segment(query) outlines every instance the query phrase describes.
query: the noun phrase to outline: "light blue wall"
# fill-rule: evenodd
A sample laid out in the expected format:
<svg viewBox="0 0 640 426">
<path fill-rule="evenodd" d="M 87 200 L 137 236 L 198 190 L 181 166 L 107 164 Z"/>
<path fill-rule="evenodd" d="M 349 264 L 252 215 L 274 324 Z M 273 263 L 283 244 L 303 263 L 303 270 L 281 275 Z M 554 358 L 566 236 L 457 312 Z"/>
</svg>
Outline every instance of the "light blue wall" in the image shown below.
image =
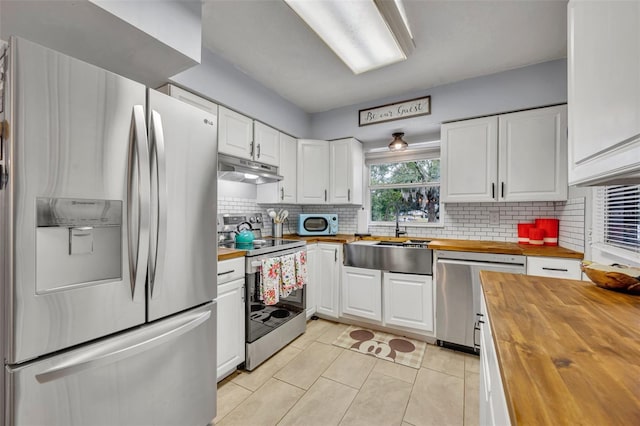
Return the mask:
<svg viewBox="0 0 640 426">
<path fill-rule="evenodd" d="M 200 0 L 164 0 L 151 3 L 142 1 L 89 0 L 89 1 L 137 28 L 196 61 L 200 62 L 202 43 L 202 9 Z"/>
<path fill-rule="evenodd" d="M 335 139 L 352 136 L 358 138 L 369 148 L 387 145 L 393 132 L 404 131 L 408 142 L 416 142 L 438 140 L 442 122 L 567 102 L 567 77 L 566 60 L 561 59 L 462 81 L 425 90 L 309 115 L 293 104 L 251 78 L 219 56 L 203 48 L 202 63 L 171 78 L 174 83 L 298 138 Z M 358 110 L 418 97 L 431 95 L 431 115 L 361 127 L 358 126 Z"/>
<path fill-rule="evenodd" d="M 440 126 L 442 122 L 486 115 L 566 102 L 567 98 L 567 76 L 566 59 L 561 59 L 449 84 L 422 91 L 409 93 L 362 104 L 350 106 L 312 115 L 310 137 L 317 139 L 335 139 L 352 136 L 360 140 L 368 147 L 384 146 L 390 142 L 392 132 L 403 131 L 407 142 L 416 142 L 438 140 L 440 135 Z M 360 127 L 358 125 L 359 110 L 419 97 L 431 95 L 431 115 Z"/>
<path fill-rule="evenodd" d="M 310 133 L 310 118 L 308 114 L 273 91 L 265 87 L 239 70 L 221 57 L 203 48 L 201 64 L 172 77 L 171 81 L 186 89 L 199 94 L 219 104 L 226 106 L 243 114 L 251 117 L 291 135 L 300 138 L 308 137 Z"/>
</svg>

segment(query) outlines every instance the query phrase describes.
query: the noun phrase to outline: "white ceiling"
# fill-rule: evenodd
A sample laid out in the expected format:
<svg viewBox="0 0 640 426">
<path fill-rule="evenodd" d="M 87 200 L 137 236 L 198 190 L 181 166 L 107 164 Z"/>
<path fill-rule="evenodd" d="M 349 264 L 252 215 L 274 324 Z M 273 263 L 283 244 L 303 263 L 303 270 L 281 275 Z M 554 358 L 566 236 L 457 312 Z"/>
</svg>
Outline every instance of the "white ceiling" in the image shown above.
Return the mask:
<svg viewBox="0 0 640 426">
<path fill-rule="evenodd" d="M 414 36 L 416 49 L 407 61 L 355 76 L 282 0 L 205 0 L 203 8 L 203 44 L 210 50 L 226 59 L 248 75 L 309 113 L 319 112 L 429 88 L 469 78 L 566 57 L 566 0 L 480 0 L 470 1 L 448 0 L 403 0 Z"/>
</svg>

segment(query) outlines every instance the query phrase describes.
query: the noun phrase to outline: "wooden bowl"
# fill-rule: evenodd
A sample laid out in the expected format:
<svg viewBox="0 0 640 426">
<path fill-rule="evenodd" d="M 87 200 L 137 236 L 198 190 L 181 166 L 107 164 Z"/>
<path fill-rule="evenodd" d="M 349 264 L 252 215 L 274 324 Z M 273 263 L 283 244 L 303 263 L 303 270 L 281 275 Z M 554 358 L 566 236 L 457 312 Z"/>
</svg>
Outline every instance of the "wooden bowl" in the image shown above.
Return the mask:
<svg viewBox="0 0 640 426">
<path fill-rule="evenodd" d="M 634 268 L 622 265 L 615 264 L 610 266 L 598 264 L 587 261 L 583 261 L 581 265 L 581 269 L 589 278 L 593 282 L 599 287 L 611 290 L 633 294 L 640 294 L 640 268 Z"/>
</svg>

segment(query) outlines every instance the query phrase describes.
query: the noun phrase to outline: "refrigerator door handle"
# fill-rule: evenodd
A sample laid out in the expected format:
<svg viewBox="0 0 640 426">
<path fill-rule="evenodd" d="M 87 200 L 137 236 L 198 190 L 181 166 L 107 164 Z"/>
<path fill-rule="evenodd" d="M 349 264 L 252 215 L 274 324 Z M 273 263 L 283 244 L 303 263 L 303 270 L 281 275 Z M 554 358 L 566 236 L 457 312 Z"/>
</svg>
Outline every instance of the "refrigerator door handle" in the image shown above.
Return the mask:
<svg viewBox="0 0 640 426">
<path fill-rule="evenodd" d="M 196 328 L 211 317 L 211 309 L 204 312 L 198 312 L 175 320 L 175 324 L 170 322 L 158 332 L 153 330 L 149 330 L 127 338 L 113 340 L 94 349 L 90 347 L 36 375 L 36 380 L 40 383 L 46 383 L 90 369 L 101 367 L 147 351 L 179 337 Z"/>
<path fill-rule="evenodd" d="M 149 266 L 150 276 L 150 298 L 156 297 L 159 292 L 160 288 L 158 284 L 163 282 L 163 267 L 166 250 L 167 232 L 167 200 L 166 161 L 164 135 L 161 116 L 157 111 L 152 110 L 151 115 L 150 132 L 151 150 L 155 157 L 152 165 L 151 174 L 155 181 L 157 202 L 152 208 L 154 211 L 154 219 L 158 218 L 156 225 L 152 230 L 155 234 L 151 238 Z"/>
<path fill-rule="evenodd" d="M 143 105 L 134 105 L 133 112 L 128 170 L 128 194 L 127 211 L 129 258 L 132 290 L 132 297 L 135 302 L 144 298 L 144 290 L 147 268 L 149 245 L 150 211 L 150 196 L 149 155 L 147 145 L 146 123 Z"/>
</svg>

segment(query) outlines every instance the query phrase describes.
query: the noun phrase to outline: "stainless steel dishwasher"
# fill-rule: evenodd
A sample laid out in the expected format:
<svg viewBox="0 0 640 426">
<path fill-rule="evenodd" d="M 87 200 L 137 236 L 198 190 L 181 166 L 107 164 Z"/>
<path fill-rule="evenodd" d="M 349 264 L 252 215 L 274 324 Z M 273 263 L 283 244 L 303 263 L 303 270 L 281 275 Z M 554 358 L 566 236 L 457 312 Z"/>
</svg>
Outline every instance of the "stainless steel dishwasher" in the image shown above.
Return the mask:
<svg viewBox="0 0 640 426">
<path fill-rule="evenodd" d="M 480 298 L 481 286 L 479 274 L 481 270 L 526 274 L 526 256 L 517 255 L 447 251 L 435 250 L 437 260 L 436 265 L 436 336 L 438 345 L 473 353 L 479 353 L 479 336 L 475 325 L 476 314 L 480 312 Z"/>
</svg>

